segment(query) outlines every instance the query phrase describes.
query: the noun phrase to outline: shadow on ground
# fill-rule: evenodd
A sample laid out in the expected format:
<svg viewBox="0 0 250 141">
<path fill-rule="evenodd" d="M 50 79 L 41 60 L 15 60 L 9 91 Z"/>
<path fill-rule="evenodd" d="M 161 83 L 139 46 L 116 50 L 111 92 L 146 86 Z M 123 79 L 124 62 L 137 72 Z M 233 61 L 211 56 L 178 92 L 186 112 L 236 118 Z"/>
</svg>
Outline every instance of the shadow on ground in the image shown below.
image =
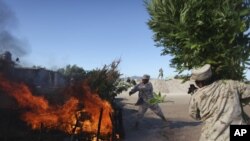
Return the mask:
<svg viewBox="0 0 250 141">
<path fill-rule="evenodd" d="M 151 112 L 147 112 L 142 120 L 141 120 L 138 129 L 134 128 L 135 121 L 137 113 L 137 107 L 134 106 L 134 103 L 127 103 L 126 99 L 122 98 L 115 99 L 120 107 L 121 106 L 123 113 L 123 120 L 125 131 L 125 137 L 124 141 L 184 141 L 182 140 L 188 141 L 189 136 L 198 136 L 194 138 L 198 140 L 199 135 L 192 135 L 191 131 L 195 130 L 200 131 L 200 128 L 201 122 L 189 121 L 191 120 L 183 119 L 171 119 L 167 118 L 168 122 L 167 123 L 161 120 L 161 119 Z"/>
<path fill-rule="evenodd" d="M 176 120 L 176 121 L 173 119 L 168 122 L 170 122 L 169 125 L 170 130 L 171 129 L 178 128 L 182 128 L 186 126 L 197 126 L 201 125 L 201 122 L 186 121 Z"/>
</svg>

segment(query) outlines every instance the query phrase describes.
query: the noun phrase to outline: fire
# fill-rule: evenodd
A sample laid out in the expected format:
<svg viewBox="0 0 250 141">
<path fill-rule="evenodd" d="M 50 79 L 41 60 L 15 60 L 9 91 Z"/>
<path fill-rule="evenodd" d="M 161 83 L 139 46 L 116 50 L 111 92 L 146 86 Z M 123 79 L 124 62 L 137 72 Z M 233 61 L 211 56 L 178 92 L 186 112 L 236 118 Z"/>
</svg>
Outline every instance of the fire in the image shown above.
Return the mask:
<svg viewBox="0 0 250 141">
<path fill-rule="evenodd" d="M 100 131 L 101 134 L 110 134 L 112 131 L 112 123 L 110 115 L 113 111 L 111 105 L 106 101 L 101 99 L 96 93 L 92 93 L 87 85 L 83 84 L 80 88 L 84 93 L 82 97 L 79 98 L 71 96 L 64 104 L 60 106 L 56 105 L 51 105 L 44 97 L 38 96 L 34 96 L 28 87 L 28 86 L 22 83 L 13 82 L 5 79 L 4 77 L 0 76 L 0 88 L 6 93 L 12 97 L 14 97 L 18 104 L 20 108 L 25 109 L 25 112 L 21 115 L 21 119 L 27 123 L 33 129 L 39 129 L 42 127 L 49 129 L 57 129 L 69 134 L 76 134 L 82 132 L 86 132 L 97 133 L 100 114 L 100 110 L 103 109 Z M 75 91 L 71 89 L 70 93 L 74 93 Z"/>
</svg>

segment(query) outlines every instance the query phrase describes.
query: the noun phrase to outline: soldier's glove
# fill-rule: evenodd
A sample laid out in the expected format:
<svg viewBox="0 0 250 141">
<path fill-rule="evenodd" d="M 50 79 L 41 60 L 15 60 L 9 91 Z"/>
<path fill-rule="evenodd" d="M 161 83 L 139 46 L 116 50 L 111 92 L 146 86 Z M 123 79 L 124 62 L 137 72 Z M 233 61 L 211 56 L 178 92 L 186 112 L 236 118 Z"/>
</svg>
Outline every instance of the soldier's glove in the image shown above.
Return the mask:
<svg viewBox="0 0 250 141">
<path fill-rule="evenodd" d="M 191 95 L 199 88 L 196 88 L 194 84 L 190 84 L 190 87 L 188 89 L 188 94 L 192 94 Z"/>
</svg>

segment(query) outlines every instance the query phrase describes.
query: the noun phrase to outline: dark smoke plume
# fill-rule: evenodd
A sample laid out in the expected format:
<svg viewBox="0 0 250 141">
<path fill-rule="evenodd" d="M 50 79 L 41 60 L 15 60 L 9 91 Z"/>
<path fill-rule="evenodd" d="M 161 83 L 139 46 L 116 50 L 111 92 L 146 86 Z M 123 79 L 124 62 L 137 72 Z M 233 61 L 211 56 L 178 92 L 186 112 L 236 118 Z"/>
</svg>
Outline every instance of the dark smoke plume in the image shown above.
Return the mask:
<svg viewBox="0 0 250 141">
<path fill-rule="evenodd" d="M 0 0 L 0 53 L 2 53 L 6 51 L 10 51 L 14 56 L 19 56 L 17 57 L 24 56 L 26 53 L 27 55 L 27 42 L 23 41 L 24 40 L 19 39 L 13 35 L 10 31 L 10 29 L 12 26 L 17 24 L 17 20 L 14 13 L 13 12 L 3 1 L 4 0 Z"/>
</svg>

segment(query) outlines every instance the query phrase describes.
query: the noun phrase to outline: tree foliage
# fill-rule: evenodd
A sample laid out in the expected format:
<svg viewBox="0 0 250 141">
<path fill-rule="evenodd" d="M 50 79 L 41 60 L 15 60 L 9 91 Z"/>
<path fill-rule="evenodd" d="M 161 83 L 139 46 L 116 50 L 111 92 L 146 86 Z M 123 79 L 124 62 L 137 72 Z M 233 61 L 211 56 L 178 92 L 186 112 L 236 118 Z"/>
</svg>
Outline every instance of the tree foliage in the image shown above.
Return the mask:
<svg viewBox="0 0 250 141">
<path fill-rule="evenodd" d="M 64 68 L 61 68 L 57 70 L 57 71 L 67 78 L 68 79 L 72 79 L 70 78 L 77 79 L 83 79 L 85 77 L 86 73 L 86 71 L 82 68 L 76 65 L 68 65 Z"/>
<path fill-rule="evenodd" d="M 158 47 L 163 47 L 162 55 L 166 55 L 169 54 L 173 56 L 170 66 L 175 68 L 179 73 L 208 63 L 212 65 L 212 70 L 217 78 L 227 79 L 242 80 L 244 77 L 244 70 L 250 65 L 249 61 L 250 50 L 249 37 L 249 33 L 245 32 L 249 29 L 250 18 L 249 17 L 250 11 L 249 4 L 249 0 L 173 0 L 147 0 L 145 3 L 150 16 L 148 23 L 149 27 L 154 33 L 154 39 Z"/>
<path fill-rule="evenodd" d="M 119 73 L 118 67 L 120 63 L 120 60 L 117 60 L 108 65 L 104 65 L 102 68 L 98 68 L 88 72 L 86 76 L 86 79 L 88 83 L 89 83 L 92 90 L 96 90 L 99 93 L 100 97 L 107 100 L 112 101 L 114 97 L 121 93 L 123 91 L 127 90 L 131 85 L 127 83 L 119 77 L 121 77 L 120 71 Z"/>
<path fill-rule="evenodd" d="M 82 68 L 76 65 L 70 66 L 72 65 L 68 65 L 64 68 L 62 68 L 58 69 L 59 74 L 60 73 L 71 81 L 72 77 L 75 84 L 86 82 L 90 87 L 92 91 L 96 91 L 102 99 L 105 99 L 109 101 L 112 101 L 117 94 L 119 94 L 123 91 L 128 89 L 132 85 L 127 83 L 119 77 L 121 77 L 120 71 L 119 73 L 118 67 L 121 60 L 117 60 L 108 65 L 104 65 L 102 68 L 98 68 L 88 71 L 86 71 Z"/>
</svg>

